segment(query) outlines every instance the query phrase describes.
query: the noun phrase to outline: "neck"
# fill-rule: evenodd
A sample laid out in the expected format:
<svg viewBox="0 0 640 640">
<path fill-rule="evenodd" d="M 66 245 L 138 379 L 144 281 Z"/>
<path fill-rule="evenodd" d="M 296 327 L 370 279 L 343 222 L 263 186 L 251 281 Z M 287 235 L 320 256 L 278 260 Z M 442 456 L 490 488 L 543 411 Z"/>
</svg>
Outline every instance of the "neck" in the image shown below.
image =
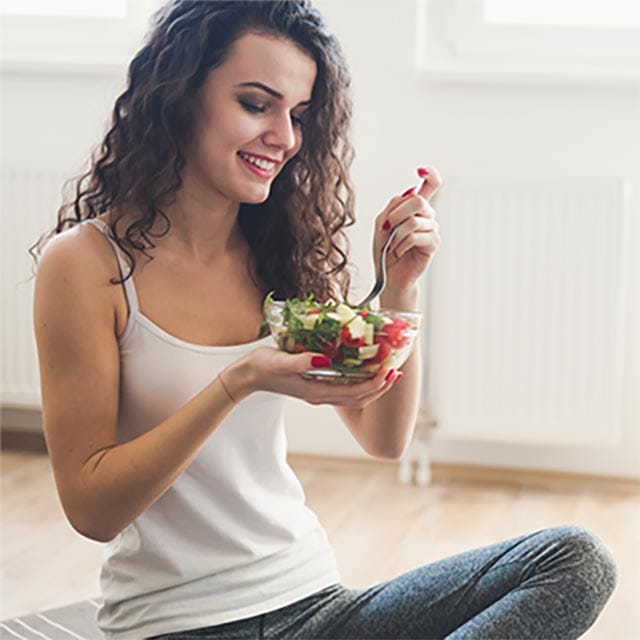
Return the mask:
<svg viewBox="0 0 640 640">
<path fill-rule="evenodd" d="M 213 192 L 186 174 L 183 178 L 183 187 L 177 194 L 174 202 L 164 210 L 171 223 L 171 231 L 157 242 L 159 246 L 162 240 L 163 247 L 200 266 L 209 266 L 222 259 L 235 255 L 246 247 L 246 242 L 238 225 L 239 203 L 232 201 L 218 193 Z"/>
<path fill-rule="evenodd" d="M 246 244 L 237 222 L 239 208 L 238 204 L 228 207 L 225 211 L 208 209 L 176 202 L 165 212 L 171 223 L 171 232 L 167 234 L 164 246 L 199 264 L 206 265 L 215 262 L 219 259 L 235 254 Z"/>
</svg>

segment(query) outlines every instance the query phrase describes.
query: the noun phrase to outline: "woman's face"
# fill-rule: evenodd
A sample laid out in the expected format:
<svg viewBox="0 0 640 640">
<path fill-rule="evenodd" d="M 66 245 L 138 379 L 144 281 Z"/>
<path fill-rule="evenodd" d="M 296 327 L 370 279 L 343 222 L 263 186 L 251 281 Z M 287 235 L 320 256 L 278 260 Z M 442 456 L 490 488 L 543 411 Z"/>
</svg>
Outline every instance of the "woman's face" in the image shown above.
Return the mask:
<svg viewBox="0 0 640 640">
<path fill-rule="evenodd" d="M 315 61 L 290 40 L 249 32 L 237 39 L 232 46 L 224 63 L 210 72 L 199 94 L 200 102 L 192 142 L 186 155 L 186 174 L 207 191 L 216 192 L 225 199 L 238 202 L 259 203 L 267 200 L 272 182 L 288 160 L 296 154 L 301 146 L 303 131 L 301 119 L 310 100 L 317 70 Z"/>
</svg>

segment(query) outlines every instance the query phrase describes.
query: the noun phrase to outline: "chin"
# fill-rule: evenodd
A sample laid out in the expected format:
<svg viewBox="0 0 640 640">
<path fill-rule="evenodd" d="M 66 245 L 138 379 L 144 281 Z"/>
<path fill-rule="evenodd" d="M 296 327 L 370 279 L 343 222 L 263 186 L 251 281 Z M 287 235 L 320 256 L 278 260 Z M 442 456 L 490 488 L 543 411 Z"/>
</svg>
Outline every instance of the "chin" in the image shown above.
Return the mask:
<svg viewBox="0 0 640 640">
<path fill-rule="evenodd" d="M 249 194 L 243 194 L 243 196 L 239 198 L 240 203 L 253 204 L 260 204 L 265 202 L 269 197 L 270 193 L 270 189 L 266 189 L 263 193 Z"/>
</svg>

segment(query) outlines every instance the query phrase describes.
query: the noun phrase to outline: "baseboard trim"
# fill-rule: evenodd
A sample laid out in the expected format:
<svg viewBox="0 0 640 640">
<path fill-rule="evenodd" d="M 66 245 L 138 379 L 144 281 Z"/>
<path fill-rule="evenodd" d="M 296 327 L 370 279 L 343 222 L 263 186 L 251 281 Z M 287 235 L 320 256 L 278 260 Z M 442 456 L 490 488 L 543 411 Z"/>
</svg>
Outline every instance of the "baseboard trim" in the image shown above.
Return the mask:
<svg viewBox="0 0 640 640">
<path fill-rule="evenodd" d="M 0 449 L 4 451 L 18 451 L 34 453 L 48 453 L 45 439 L 43 433 L 11 428 L 3 428 L 0 435 Z"/>
<path fill-rule="evenodd" d="M 530 470 L 506 467 L 431 462 L 432 483 L 508 484 L 518 486 L 537 486 L 550 489 L 585 489 L 617 491 L 623 493 L 637 493 L 640 489 L 640 480 L 570 472 L 559 472 L 543 470 Z M 323 456 L 290 453 L 288 458 L 292 465 L 303 465 L 305 469 L 329 471 L 350 470 L 359 469 L 366 473 L 376 470 L 393 475 L 397 473 L 397 462 L 379 459 L 370 459 Z"/>
<path fill-rule="evenodd" d="M 441 463 L 432 462 L 432 481 L 437 483 L 448 482 L 479 482 L 562 488 L 603 489 L 636 493 L 640 488 L 640 480 L 585 474 L 531 470 L 503 467 Z M 294 466 L 297 462 L 308 469 L 329 470 L 359 469 L 366 473 L 377 470 L 394 476 L 397 472 L 397 462 L 391 460 L 354 458 L 292 453 L 287 457 Z M 17 451 L 48 454 L 44 433 L 5 427 L 1 430 L 0 447 L 3 451 Z"/>
</svg>

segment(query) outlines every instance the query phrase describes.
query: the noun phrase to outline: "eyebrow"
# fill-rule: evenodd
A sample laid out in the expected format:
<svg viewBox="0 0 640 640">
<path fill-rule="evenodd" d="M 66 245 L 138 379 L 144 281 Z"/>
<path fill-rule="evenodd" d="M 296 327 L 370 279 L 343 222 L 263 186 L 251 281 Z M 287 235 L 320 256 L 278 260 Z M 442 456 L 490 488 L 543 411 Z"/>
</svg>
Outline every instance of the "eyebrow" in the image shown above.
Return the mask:
<svg viewBox="0 0 640 640">
<path fill-rule="evenodd" d="M 272 88 L 260 82 L 253 81 L 251 82 L 247 82 L 241 83 L 236 85 L 236 87 L 252 87 L 260 89 L 280 100 L 282 100 L 284 96 L 280 93 Z M 298 106 L 305 106 L 310 104 L 312 100 L 308 100 L 300 102 Z"/>
</svg>

